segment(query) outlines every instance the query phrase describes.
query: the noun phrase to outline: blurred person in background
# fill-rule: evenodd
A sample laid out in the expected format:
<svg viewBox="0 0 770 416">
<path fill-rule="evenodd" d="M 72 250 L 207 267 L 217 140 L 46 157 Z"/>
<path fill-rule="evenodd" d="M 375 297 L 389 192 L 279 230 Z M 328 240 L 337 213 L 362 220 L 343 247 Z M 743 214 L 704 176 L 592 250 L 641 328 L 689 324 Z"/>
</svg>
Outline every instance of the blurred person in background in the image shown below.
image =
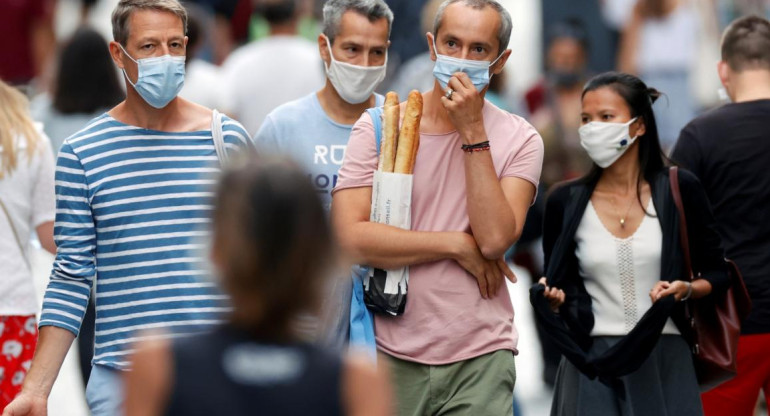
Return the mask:
<svg viewBox="0 0 770 416">
<path fill-rule="evenodd" d="M 245 44 L 249 41 L 249 28 L 251 16 L 253 12 L 255 0 L 208 0 L 213 2 L 213 7 L 215 14 L 215 19 L 213 39 L 213 64 L 222 65 L 233 51 L 238 47 Z"/>
<path fill-rule="evenodd" d="M 178 95 L 185 99 L 210 108 L 221 109 L 225 107 L 223 88 L 221 86 L 223 76 L 219 67 L 206 61 L 200 57 L 205 41 L 208 37 L 209 28 L 213 18 L 205 12 L 200 6 L 192 4 L 186 4 L 188 15 L 187 37 L 188 39 L 184 86 Z"/>
<path fill-rule="evenodd" d="M 551 415 L 593 415 L 602 416 L 669 415 L 698 416 L 702 414 L 699 388 L 690 347 L 684 337 L 691 333 L 690 322 L 680 301 L 725 295 L 729 284 L 721 243 L 707 197 L 696 177 L 688 171 L 679 170 L 679 182 L 686 215 L 693 270 L 701 272 L 702 278 L 689 282 L 679 230 L 679 218 L 669 183 L 669 170 L 659 142 L 652 105 L 660 94 L 633 75 L 612 72 L 598 75 L 586 84 L 582 99 L 580 141 L 596 165 L 584 177 L 562 184 L 550 193 L 546 202 L 544 225 L 545 276 L 539 281 L 544 287 L 533 287 L 531 299 L 537 310 L 538 322 L 557 342 L 564 354 L 557 376 Z M 586 357 L 582 363 L 576 356 Z"/>
<path fill-rule="evenodd" d="M 527 269 L 533 277 L 542 276 L 542 244 L 544 199 L 549 188 L 556 183 L 584 175 L 592 167 L 592 162 L 580 145 L 579 136 L 581 97 L 583 87 L 588 77 L 588 58 L 589 48 L 587 34 L 578 20 L 570 20 L 554 24 L 548 32 L 548 46 L 545 58 L 545 76 L 525 93 L 525 103 L 530 115 L 529 120 L 542 136 L 545 148 L 541 183 L 537 200 L 529 211 L 521 239 L 514 249 L 513 262 Z M 544 334 L 541 326 L 536 326 L 541 344 L 543 360 L 543 379 L 549 387 L 554 385 L 561 354 L 550 339 Z"/>
<path fill-rule="evenodd" d="M 626 25 L 633 11 L 634 7 L 638 0 L 599 0 L 602 15 L 607 24 L 611 26 L 616 36 L 616 43 L 620 33 Z"/>
<path fill-rule="evenodd" d="M 592 46 L 587 52 L 587 67 L 591 73 L 598 73 L 615 69 L 617 61 L 618 40 L 619 36 L 615 23 L 604 11 L 612 3 L 630 0 L 540 0 L 542 15 L 542 40 L 549 39 L 551 29 L 556 25 L 568 21 L 578 22 L 585 30 L 588 44 Z M 543 56 L 547 56 L 547 50 L 550 45 L 546 40 L 542 44 Z"/>
<path fill-rule="evenodd" d="M 542 141 L 536 130 L 523 119 L 498 108 L 484 99 L 490 76 L 500 74 L 512 52 L 508 47 L 512 25 L 510 14 L 494 0 L 447 0 L 438 8 L 432 33 L 425 34 L 434 62 L 435 87 L 423 94 L 424 106 L 420 127 L 419 150 L 414 164 L 411 231 L 370 222 L 373 172 L 377 169 L 378 159 L 371 116 L 364 114 L 354 126 L 333 196 L 332 217 L 341 243 L 356 262 L 384 269 L 410 267 L 409 293 L 404 312 L 401 316 L 375 315 L 377 348 L 386 356 L 392 373 L 399 415 L 455 414 L 490 415 L 511 415 L 516 373 L 514 356 L 518 338 L 511 301 L 504 279 L 516 280 L 502 256 L 520 236 L 527 210 L 534 199 L 542 162 Z"/>
<path fill-rule="evenodd" d="M 207 28 L 211 33 L 211 41 L 204 51 L 198 52 L 215 65 L 220 65 L 236 47 L 246 41 L 248 30 L 248 18 L 252 9 L 252 0 L 188 0 L 184 2 L 186 7 L 193 5 L 192 14 L 200 14 L 205 15 L 205 19 Z"/>
<path fill-rule="evenodd" d="M 54 55 L 56 43 L 53 24 L 53 15 L 57 0 L 5 0 L 0 2 L 0 27 L 4 33 L 0 37 L 0 78 L 12 85 L 27 85 L 35 78 L 43 74 L 45 68 Z M 46 85 L 41 85 L 37 87 L 44 89 Z"/>
<path fill-rule="evenodd" d="M 53 236 L 55 210 L 54 189 L 54 160 L 50 144 L 40 129 L 35 126 L 28 111 L 28 102 L 21 92 L 0 81 L 0 277 L 0 349 L 0 410 L 9 404 L 20 391 L 31 362 L 37 341 L 36 313 L 39 305 L 36 297 L 29 254 L 32 247 L 30 243 L 31 236 L 34 231 L 43 248 L 52 253 L 56 252 Z"/>
<path fill-rule="evenodd" d="M 316 8 L 315 0 L 297 0 L 296 5 L 299 16 L 297 27 L 297 31 L 298 35 L 313 42 L 315 42 L 320 31 L 320 22 L 322 19 L 322 12 L 320 8 Z M 249 40 L 254 41 L 270 36 L 270 24 L 261 13 L 252 13 L 251 16 L 249 31 Z M 324 1 L 323 0 L 320 5 L 322 9 Z"/>
<path fill-rule="evenodd" d="M 683 129 L 671 157 L 699 177 L 713 206 L 718 230 L 724 241 L 727 255 L 739 265 L 752 300 L 752 312 L 742 324 L 737 355 L 737 377 L 702 395 L 706 416 L 719 415 L 752 416 L 760 389 L 767 396 L 770 392 L 770 252 L 770 155 L 770 21 L 757 16 L 739 18 L 726 29 L 722 39 L 721 60 L 718 65 L 719 76 L 732 102 L 699 117 L 691 122 Z"/>
<path fill-rule="evenodd" d="M 385 77 L 388 60 L 389 37 L 394 15 L 383 0 L 330 0 L 324 4 L 323 32 L 318 37 L 318 52 L 326 67 L 326 84 L 321 90 L 281 106 L 268 115 L 254 140 L 260 152 L 275 153 L 291 156 L 308 172 L 327 213 L 331 205 L 331 192 L 337 182 L 338 170 L 343 161 L 348 140 L 354 124 L 367 108 L 383 105 L 384 98 L 373 91 Z M 323 315 L 320 325 L 314 318 L 304 317 L 300 323 L 306 336 L 319 339 L 336 348 L 343 348 L 348 342 L 349 315 L 352 284 L 349 273 L 340 273 L 345 276 L 331 281 L 330 290 L 324 301 Z"/>
<path fill-rule="evenodd" d="M 549 30 L 548 43 L 545 59 L 545 76 L 535 85 L 526 92 L 525 99 L 531 122 L 543 137 L 545 152 L 542 180 L 547 187 L 560 181 L 581 176 L 588 172 L 592 164 L 590 159 L 581 148 L 577 131 L 580 125 L 580 113 L 582 89 L 589 75 L 588 62 L 589 45 L 585 31 L 579 21 L 571 20 L 556 24 Z"/>
<path fill-rule="evenodd" d="M 428 50 L 400 63 L 397 68 L 392 80 L 388 85 L 388 89 L 396 92 L 401 97 L 407 97 L 410 90 L 426 91 L 432 88 L 435 82 L 435 78 L 433 74 L 434 63 L 431 58 L 431 52 Z M 439 7 L 444 0 L 429 0 L 425 4 L 422 10 L 420 24 L 423 34 L 431 31 L 433 27 L 433 20 Z"/>
<path fill-rule="evenodd" d="M 260 0 L 255 11 L 262 14 L 270 24 L 271 32 L 269 37 L 248 44 L 233 52 L 222 67 L 222 84 L 218 88 L 224 88 L 225 111 L 242 122 L 250 134 L 256 134 L 267 115 L 278 106 L 316 91 L 324 85 L 323 63 L 318 54 L 317 46 L 297 34 L 298 15 L 297 0 Z"/>
<path fill-rule="evenodd" d="M 693 0 L 638 0 L 623 32 L 618 58 L 618 67 L 620 71 L 637 75 L 650 85 L 655 85 L 666 96 L 654 107 L 662 147 L 666 153 L 671 149 L 680 131 L 696 114 L 697 106 L 692 89 L 692 80 L 691 73 L 696 63 L 698 44 L 699 17 Z"/>
<path fill-rule="evenodd" d="M 386 379 L 367 361 L 341 355 L 310 343 L 302 342 L 291 323 L 300 313 L 311 313 L 320 304 L 325 276 L 335 261 L 336 251 L 326 213 L 307 174 L 284 159 L 261 158 L 227 172 L 220 182 L 213 217 L 213 242 L 210 256 L 225 291 L 230 295 L 234 308 L 227 322 L 210 333 L 172 342 L 154 342 L 139 351 L 134 360 L 134 370 L 127 374 L 127 416 L 290 415 L 390 416 L 391 399 Z"/>
<path fill-rule="evenodd" d="M 220 323 L 230 309 L 215 283 L 203 280 L 208 274 L 205 263 L 192 254 L 203 246 L 198 239 L 209 235 L 205 227 L 210 221 L 212 175 L 220 171 L 212 126 L 212 110 L 177 97 L 184 81 L 186 9 L 177 0 L 121 0 L 114 10 L 112 20 L 114 41 L 109 44 L 111 56 L 123 73 L 127 94 L 125 101 L 88 123 L 82 130 L 66 139 L 59 152 L 56 174 L 56 256 L 43 303 L 38 346 L 21 393 L 2 413 L 6 416 L 44 415 L 50 393 L 70 344 L 77 335 L 94 285 L 96 289 L 95 356 L 85 395 L 92 415 L 120 415 L 123 400 L 121 372 L 129 369 L 133 343 L 142 339 L 134 331 L 145 328 L 167 329 L 172 337 L 199 332 Z M 247 132 L 235 121 L 224 116 L 221 125 L 213 127 L 221 132 L 227 154 L 252 146 Z"/>
<path fill-rule="evenodd" d="M 716 6 L 718 10 L 719 20 L 720 27 L 725 28 L 733 21 L 742 16 L 753 15 L 764 16 L 770 19 L 770 3 L 766 0 L 715 0 Z"/>
<path fill-rule="evenodd" d="M 31 106 L 34 119 L 42 123 L 46 135 L 50 138 L 53 149 L 57 153 L 66 138 L 78 131 L 90 120 L 116 105 L 126 97 L 109 53 L 108 44 L 100 34 L 88 27 L 82 27 L 76 31 L 60 52 L 54 81 L 52 95 L 40 94 L 33 99 Z"/>
<path fill-rule="evenodd" d="M 432 29 L 423 30 L 423 19 L 425 7 L 431 0 L 386 0 L 386 2 L 393 11 L 394 15 L 398 17 L 394 22 L 392 37 L 391 58 L 393 69 L 398 68 L 401 64 L 426 51 L 423 40 L 426 32 Z M 435 9 L 433 9 L 434 14 L 430 16 L 435 15 Z"/>
<path fill-rule="evenodd" d="M 507 95 L 507 87 L 506 72 L 504 68 L 497 76 L 490 77 L 489 87 L 485 95 L 485 99 L 497 107 L 508 112 L 512 112 L 511 105 L 506 99 Z"/>
<path fill-rule="evenodd" d="M 86 22 L 91 12 L 100 0 L 80 0 L 81 5 L 80 10 L 80 16 L 81 22 Z"/>
</svg>

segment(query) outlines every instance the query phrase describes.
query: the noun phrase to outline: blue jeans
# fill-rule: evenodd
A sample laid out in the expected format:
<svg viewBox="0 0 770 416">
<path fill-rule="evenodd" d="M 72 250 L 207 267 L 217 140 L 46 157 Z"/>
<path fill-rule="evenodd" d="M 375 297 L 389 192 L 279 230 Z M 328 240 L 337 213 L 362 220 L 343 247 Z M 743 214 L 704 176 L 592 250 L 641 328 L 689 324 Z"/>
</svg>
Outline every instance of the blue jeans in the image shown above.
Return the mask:
<svg viewBox="0 0 770 416">
<path fill-rule="evenodd" d="M 93 365 L 87 385 L 86 390 L 86 401 L 93 416 L 119 416 L 123 414 L 124 393 L 123 386 L 123 373 L 122 371 L 99 365 Z"/>
</svg>

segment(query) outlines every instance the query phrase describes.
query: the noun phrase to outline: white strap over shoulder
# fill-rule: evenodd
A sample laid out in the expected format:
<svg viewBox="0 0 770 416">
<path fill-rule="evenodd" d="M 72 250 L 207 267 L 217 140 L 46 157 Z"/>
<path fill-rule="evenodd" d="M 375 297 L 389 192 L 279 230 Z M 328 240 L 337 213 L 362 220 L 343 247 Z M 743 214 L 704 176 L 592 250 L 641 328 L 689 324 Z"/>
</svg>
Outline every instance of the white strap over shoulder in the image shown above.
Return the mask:
<svg viewBox="0 0 770 416">
<path fill-rule="evenodd" d="M 211 129 L 216 152 L 221 166 L 223 169 L 228 163 L 228 156 L 226 150 L 222 122 L 222 115 L 215 108 L 212 113 L 212 122 Z"/>
</svg>

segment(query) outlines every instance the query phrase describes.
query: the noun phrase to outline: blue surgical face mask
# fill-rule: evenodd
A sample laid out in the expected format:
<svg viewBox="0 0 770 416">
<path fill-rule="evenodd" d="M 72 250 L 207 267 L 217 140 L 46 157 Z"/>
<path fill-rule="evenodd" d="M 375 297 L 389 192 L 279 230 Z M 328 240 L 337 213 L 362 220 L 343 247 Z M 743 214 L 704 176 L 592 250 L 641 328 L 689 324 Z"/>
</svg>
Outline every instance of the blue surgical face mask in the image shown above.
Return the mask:
<svg viewBox="0 0 770 416">
<path fill-rule="evenodd" d="M 443 89 L 447 88 L 450 79 L 456 72 L 463 72 L 467 74 L 471 81 L 478 91 L 482 90 L 489 84 L 491 77 L 489 69 L 493 65 L 500 59 L 502 53 L 493 62 L 461 59 L 439 54 L 436 47 L 435 38 L 433 40 L 433 47 L 437 57 L 433 70 L 433 74 L 440 84 Z"/>
<path fill-rule="evenodd" d="M 185 56 L 176 56 L 166 55 L 158 57 L 147 58 L 136 60 L 128 54 L 121 44 L 120 47 L 127 56 L 138 65 L 138 76 L 136 84 L 132 82 L 123 68 L 124 76 L 140 96 L 151 106 L 159 109 L 164 107 L 178 95 L 184 83 L 185 69 Z"/>
</svg>

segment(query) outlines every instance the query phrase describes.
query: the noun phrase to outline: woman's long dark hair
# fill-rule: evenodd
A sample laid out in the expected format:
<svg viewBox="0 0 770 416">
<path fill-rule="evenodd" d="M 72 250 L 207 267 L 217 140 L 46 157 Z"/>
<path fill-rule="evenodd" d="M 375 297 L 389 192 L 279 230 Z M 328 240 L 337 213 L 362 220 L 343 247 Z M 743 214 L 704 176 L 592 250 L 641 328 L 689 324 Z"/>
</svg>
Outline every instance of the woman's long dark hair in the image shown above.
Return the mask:
<svg viewBox="0 0 770 416">
<path fill-rule="evenodd" d="M 62 114 L 90 114 L 99 110 L 111 108 L 124 99 L 125 95 L 121 87 L 119 78 L 111 58 L 107 43 L 101 35 L 92 29 L 84 27 L 77 30 L 61 52 L 53 97 L 53 107 Z"/>
<path fill-rule="evenodd" d="M 301 312 L 313 311 L 318 307 L 328 267 L 332 264 L 335 252 L 332 232 L 316 190 L 307 179 L 307 175 L 286 159 L 261 157 L 248 162 L 225 173 L 220 182 L 214 216 L 214 243 L 224 248 L 224 258 L 228 266 L 222 275 L 224 290 L 231 295 L 237 317 L 232 323 L 262 340 L 281 341 L 294 340 L 292 321 Z"/>
<path fill-rule="evenodd" d="M 637 141 L 639 148 L 639 176 L 637 180 L 637 197 L 644 210 L 641 200 L 641 190 L 642 178 L 652 184 L 655 176 L 667 166 L 670 162 L 663 152 L 660 143 L 657 126 L 652 107 L 653 103 L 660 97 L 661 93 L 654 88 L 650 88 L 639 78 L 629 74 L 617 72 L 607 72 L 598 75 L 588 81 L 583 90 L 581 98 L 585 97 L 586 93 L 605 87 L 610 88 L 624 99 L 630 110 L 631 118 L 638 117 L 645 124 L 645 134 L 639 137 Z M 587 182 L 595 182 L 604 170 L 594 163 L 593 168 L 584 178 Z"/>
</svg>

